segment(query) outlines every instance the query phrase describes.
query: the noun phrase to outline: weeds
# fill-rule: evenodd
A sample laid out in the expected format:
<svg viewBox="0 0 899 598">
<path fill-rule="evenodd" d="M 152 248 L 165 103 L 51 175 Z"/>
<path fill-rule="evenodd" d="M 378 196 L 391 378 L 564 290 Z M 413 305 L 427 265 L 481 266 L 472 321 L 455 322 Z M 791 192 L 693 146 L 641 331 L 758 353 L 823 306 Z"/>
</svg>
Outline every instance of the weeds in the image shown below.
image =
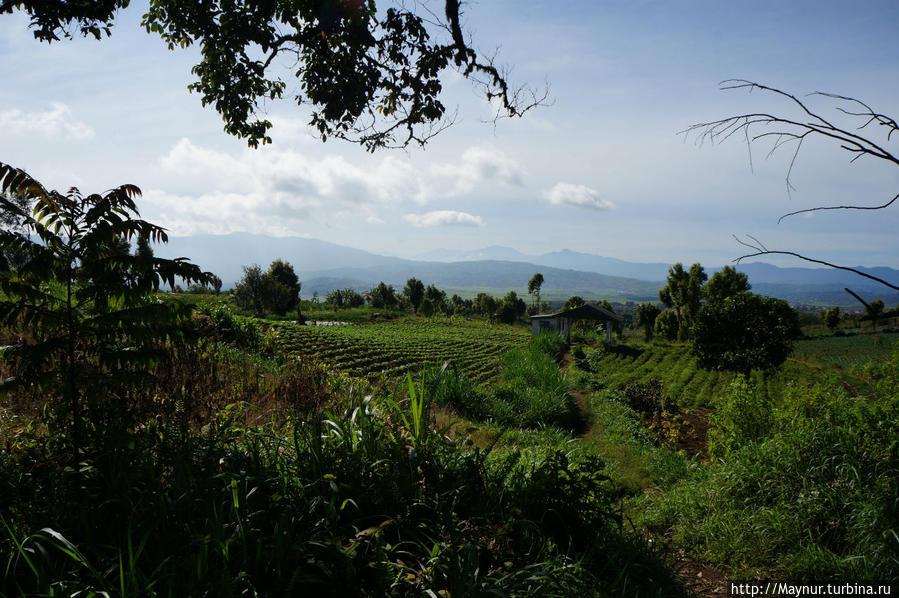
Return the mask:
<svg viewBox="0 0 899 598">
<path fill-rule="evenodd" d="M 595 457 L 557 452 L 535 461 L 511 454 L 493 459 L 488 451 L 466 449 L 428 430 L 427 423 L 427 397 L 413 387 L 408 407 L 397 412 L 396 404 L 370 397 L 340 413 L 326 411 L 288 423 L 286 427 L 234 427 L 238 418 L 222 417 L 203 434 L 194 434 L 189 444 L 171 445 L 160 428 L 133 431 L 118 452 L 106 452 L 57 480 L 55 473 L 33 469 L 34 486 L 16 499 L 0 543 L 7 555 L 0 591 L 9 594 L 104 594 L 116 596 L 214 595 L 218 596 L 383 595 L 489 592 L 523 595 L 617 595 L 624 586 L 634 595 L 679 594 L 673 575 L 639 540 L 622 529 Z M 4 460 L 4 474 L 15 474 L 23 462 Z M 621 574 L 630 570 L 642 571 L 638 577 Z"/>
</svg>

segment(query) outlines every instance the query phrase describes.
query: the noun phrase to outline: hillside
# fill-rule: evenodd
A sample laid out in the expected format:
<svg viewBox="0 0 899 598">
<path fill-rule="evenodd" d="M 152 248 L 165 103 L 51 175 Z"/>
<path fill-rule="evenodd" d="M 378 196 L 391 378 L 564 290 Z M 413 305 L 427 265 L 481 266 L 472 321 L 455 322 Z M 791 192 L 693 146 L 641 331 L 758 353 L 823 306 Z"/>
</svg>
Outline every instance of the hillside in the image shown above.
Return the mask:
<svg viewBox="0 0 899 598">
<path fill-rule="evenodd" d="M 325 294 L 336 288 L 367 289 L 382 281 L 401 287 L 410 276 L 460 293 L 471 294 L 483 290 L 498 293 L 513 289 L 523 292 L 530 277 L 539 270 L 544 276 L 543 296 L 563 297 L 575 295 L 624 301 L 655 300 L 670 265 L 662 262 L 642 263 L 566 250 L 537 255 L 527 255 L 509 247 L 495 246 L 473 251 L 436 250 L 420 255 L 424 259 L 412 260 L 382 255 L 310 238 L 292 237 L 274 237 L 245 233 L 234 233 L 226 235 L 201 235 L 171 238 L 169 244 L 156 249 L 161 257 L 185 256 L 221 277 L 226 289 L 242 277 L 242 266 L 256 264 L 264 266 L 277 258 L 289 260 L 303 281 L 303 295 Z M 886 293 L 884 287 L 849 272 L 825 268 L 784 268 L 761 262 L 740 263 L 737 268 L 746 273 L 756 292 L 785 299 L 795 304 L 828 305 L 857 308 L 859 304 L 843 290 L 848 286 L 867 300 L 881 298 L 889 305 L 899 302 L 899 293 Z M 899 270 L 879 266 L 859 270 L 890 281 L 899 280 Z M 707 272 L 711 273 L 721 268 L 705 263 Z"/>
</svg>

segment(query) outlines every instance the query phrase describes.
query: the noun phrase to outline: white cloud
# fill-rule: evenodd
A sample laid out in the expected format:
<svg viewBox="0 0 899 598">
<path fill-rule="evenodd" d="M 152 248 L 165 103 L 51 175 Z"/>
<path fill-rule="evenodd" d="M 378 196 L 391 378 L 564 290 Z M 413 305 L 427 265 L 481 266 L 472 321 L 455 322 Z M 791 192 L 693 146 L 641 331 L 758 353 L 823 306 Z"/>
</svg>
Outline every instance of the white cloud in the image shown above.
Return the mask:
<svg viewBox="0 0 899 598">
<path fill-rule="evenodd" d="M 421 228 L 429 228 L 439 226 L 485 226 L 482 218 L 463 212 L 448 210 L 438 210 L 420 214 L 407 214 L 403 219 L 416 227 Z"/>
<path fill-rule="evenodd" d="M 156 189 L 147 193 L 148 198 L 165 210 L 163 223 L 179 233 L 244 231 L 266 233 L 278 230 L 298 230 L 316 215 L 378 222 L 380 208 L 407 202 L 423 203 L 427 194 L 424 182 L 408 161 L 392 156 L 357 164 L 337 155 L 321 156 L 271 147 L 232 154 L 197 145 L 184 137 L 158 160 L 159 175 Z"/>
<path fill-rule="evenodd" d="M 453 184 L 449 188 L 451 194 L 463 194 L 471 191 L 476 185 L 485 181 L 496 180 L 509 186 L 522 186 L 524 177 L 520 165 L 514 160 L 495 148 L 485 147 L 471 147 L 462 152 L 459 163 L 448 163 L 436 165 L 430 171 L 437 176 L 452 178 Z"/>
<path fill-rule="evenodd" d="M 30 134 L 35 133 L 49 137 L 63 137 L 69 139 L 82 141 L 94 138 L 94 130 L 86 123 L 74 119 L 70 109 L 66 104 L 59 102 L 52 102 L 50 110 L 40 111 L 25 111 L 16 108 L 0 112 L 0 129 L 15 134 Z"/>
<path fill-rule="evenodd" d="M 586 186 L 568 183 L 560 182 L 544 193 L 544 197 L 551 203 L 555 205 L 569 205 L 588 208 L 597 210 L 606 211 L 614 209 L 614 204 L 607 200 L 601 199 L 597 191 Z"/>
<path fill-rule="evenodd" d="M 187 138 L 181 138 L 157 162 L 158 174 L 155 187 L 146 197 L 160 208 L 155 213 L 162 224 L 181 234 L 242 231 L 268 233 L 277 230 L 301 230 L 312 220 L 326 219 L 384 224 L 385 213 L 400 206 L 411 204 L 424 205 L 433 199 L 459 196 L 471 191 L 480 182 L 495 180 L 510 185 L 522 185 L 522 171 L 516 162 L 498 151 L 477 147 L 466 149 L 457 162 L 424 169 L 402 156 L 388 155 L 350 160 L 341 156 L 272 146 L 230 153 L 196 144 Z M 483 226 L 482 219 L 463 212 L 438 211 L 406 217 L 416 227 L 448 226 Z"/>
</svg>

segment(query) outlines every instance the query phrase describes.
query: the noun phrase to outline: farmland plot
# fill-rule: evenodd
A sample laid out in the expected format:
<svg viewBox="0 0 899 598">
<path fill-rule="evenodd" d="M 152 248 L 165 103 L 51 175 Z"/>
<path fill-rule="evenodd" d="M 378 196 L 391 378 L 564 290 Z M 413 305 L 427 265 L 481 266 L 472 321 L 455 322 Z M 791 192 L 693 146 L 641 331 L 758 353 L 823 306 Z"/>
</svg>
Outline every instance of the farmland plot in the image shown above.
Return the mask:
<svg viewBox="0 0 899 598">
<path fill-rule="evenodd" d="M 439 364 L 448 361 L 474 381 L 485 382 L 498 373 L 499 359 L 506 351 L 525 346 L 530 338 L 528 331 L 505 326 L 489 326 L 481 323 L 432 320 L 404 319 L 397 321 L 326 327 L 299 326 L 291 324 L 281 324 L 274 327 L 280 343 L 288 353 L 313 356 L 326 361 L 334 367 L 355 376 L 366 377 L 385 375 L 389 377 L 404 375 L 408 371 L 415 371 L 427 365 Z"/>
</svg>

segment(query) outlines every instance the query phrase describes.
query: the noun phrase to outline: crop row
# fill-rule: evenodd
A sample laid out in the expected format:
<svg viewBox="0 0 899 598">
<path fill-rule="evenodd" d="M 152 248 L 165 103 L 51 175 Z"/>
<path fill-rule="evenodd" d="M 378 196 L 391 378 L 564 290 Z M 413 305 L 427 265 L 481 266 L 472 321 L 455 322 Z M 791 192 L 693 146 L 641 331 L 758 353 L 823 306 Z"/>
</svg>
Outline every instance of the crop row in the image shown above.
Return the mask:
<svg viewBox="0 0 899 598">
<path fill-rule="evenodd" d="M 618 388 L 633 380 L 660 379 L 667 395 L 681 403 L 691 405 L 714 405 L 725 393 L 736 375 L 730 372 L 705 370 L 699 367 L 695 359 L 683 345 L 655 344 L 651 345 L 619 346 L 604 350 L 598 350 L 590 356 L 589 362 L 595 378 L 607 387 Z M 754 382 L 763 386 L 771 397 L 780 397 L 789 384 L 810 384 L 821 374 L 821 367 L 791 359 L 776 374 L 764 376 L 759 372 L 754 372 L 752 377 Z"/>
<path fill-rule="evenodd" d="M 327 362 L 336 368 L 356 376 L 400 376 L 428 365 L 441 364 L 447 361 L 477 382 L 486 382 L 498 372 L 499 356 L 511 349 L 523 346 L 529 339 L 527 332 L 478 325 L 414 320 L 402 320 L 397 322 L 376 323 L 335 327 L 308 327 L 289 324 L 279 325 L 274 328 L 280 344 L 287 353 L 314 356 Z"/>
</svg>

